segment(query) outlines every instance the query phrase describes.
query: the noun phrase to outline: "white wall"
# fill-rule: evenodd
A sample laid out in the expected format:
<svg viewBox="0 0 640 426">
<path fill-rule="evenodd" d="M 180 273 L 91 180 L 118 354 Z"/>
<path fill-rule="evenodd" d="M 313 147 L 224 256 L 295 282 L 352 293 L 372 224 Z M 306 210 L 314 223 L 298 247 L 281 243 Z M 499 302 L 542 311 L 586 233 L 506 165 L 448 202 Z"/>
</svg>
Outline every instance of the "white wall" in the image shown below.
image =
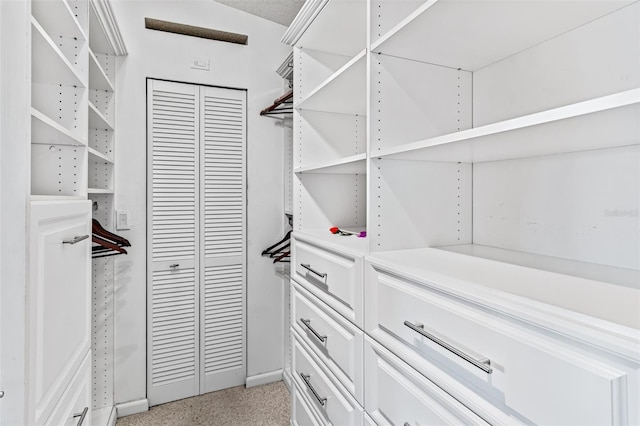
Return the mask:
<svg viewBox="0 0 640 426">
<path fill-rule="evenodd" d="M 276 274 L 270 260 L 260 257 L 261 250 L 281 236 L 283 227 L 282 129 L 275 120 L 259 116 L 259 112 L 282 93 L 282 79 L 274 72 L 288 54 L 288 47 L 278 43 L 285 27 L 221 5 L 211 0 L 191 1 L 134 1 L 114 0 L 112 6 L 129 54 L 118 63 L 116 118 L 116 209 L 130 210 L 132 217 L 132 230 L 120 232 L 133 243 L 128 255 L 118 257 L 116 262 L 115 371 L 115 403 L 146 399 L 146 215 L 145 190 L 146 127 L 145 114 L 147 77 L 193 83 L 248 89 L 248 295 L 247 374 L 253 376 L 282 369 L 283 338 L 282 315 L 282 281 Z M 202 39 L 144 29 L 145 17 L 245 34 L 249 37 L 247 46 Z M 191 57 L 211 59 L 211 71 L 191 70 L 188 62 Z"/>
</svg>

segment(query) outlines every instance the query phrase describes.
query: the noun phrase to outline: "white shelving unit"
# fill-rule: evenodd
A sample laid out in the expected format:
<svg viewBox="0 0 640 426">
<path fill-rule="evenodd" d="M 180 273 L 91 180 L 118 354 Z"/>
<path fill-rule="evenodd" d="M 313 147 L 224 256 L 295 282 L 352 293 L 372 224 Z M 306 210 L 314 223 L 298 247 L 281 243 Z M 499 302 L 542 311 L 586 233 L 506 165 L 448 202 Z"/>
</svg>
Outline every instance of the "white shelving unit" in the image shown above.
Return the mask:
<svg viewBox="0 0 640 426">
<path fill-rule="evenodd" d="M 416 289 L 424 284 L 492 311 L 564 336 L 602 349 L 610 338 L 616 356 L 597 358 L 616 365 L 635 350 L 628 374 L 637 374 L 640 320 L 640 137 L 640 3 L 636 1 L 543 1 L 527 2 L 428 0 L 404 1 L 382 0 L 358 1 L 308 1 L 282 40 L 294 46 L 295 80 L 293 150 L 293 209 L 296 217 L 294 237 L 318 247 L 315 251 L 301 246 L 299 257 L 319 275 L 299 265 L 295 281 L 334 309 L 331 277 L 344 260 L 324 261 L 335 255 L 365 259 L 365 337 L 383 345 L 405 362 L 423 360 L 394 341 L 400 331 L 375 322 L 402 312 L 402 306 L 380 304 L 382 310 L 373 312 L 379 291 L 388 296 L 396 289 L 430 300 Z M 551 419 L 536 408 L 510 405 L 509 395 L 489 408 L 476 400 L 484 383 L 470 394 L 448 381 L 463 370 L 439 376 L 434 366 L 445 361 L 437 355 L 435 364 L 419 370 L 486 421 Z M 366 240 L 330 234 L 329 227 L 368 232 Z M 595 403 L 616 422 L 620 412 L 609 411 L 606 398 Z M 640 418 L 637 408 L 630 407 L 624 420 L 632 423 Z M 570 412 L 558 410 L 556 419 L 572 419 Z M 425 341 L 412 335 L 405 342 Z"/>
</svg>

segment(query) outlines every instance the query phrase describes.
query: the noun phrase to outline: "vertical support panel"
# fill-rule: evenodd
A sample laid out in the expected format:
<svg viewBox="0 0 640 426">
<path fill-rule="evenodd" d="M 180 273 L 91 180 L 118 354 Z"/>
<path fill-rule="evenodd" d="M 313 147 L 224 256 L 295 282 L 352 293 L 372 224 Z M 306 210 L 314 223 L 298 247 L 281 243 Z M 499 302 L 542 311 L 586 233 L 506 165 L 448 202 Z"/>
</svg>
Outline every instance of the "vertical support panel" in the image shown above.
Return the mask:
<svg viewBox="0 0 640 426">
<path fill-rule="evenodd" d="M 200 329 L 198 295 L 198 280 L 199 260 L 197 254 L 200 230 L 198 218 L 199 204 L 199 181 L 198 145 L 200 128 L 198 110 L 200 102 L 199 87 L 191 85 L 149 80 L 147 89 L 148 121 L 148 256 L 147 260 L 148 274 L 148 339 L 147 388 L 149 403 L 154 405 L 199 394 L 199 337 Z"/>
<path fill-rule="evenodd" d="M 246 377 L 246 315 L 245 311 L 246 265 L 246 91 L 206 87 L 201 87 L 200 110 L 200 195 L 201 203 L 200 218 L 202 237 L 200 244 L 200 256 L 202 267 L 200 274 L 200 303 L 202 328 L 200 335 L 200 392 L 202 393 L 244 384 Z"/>
</svg>

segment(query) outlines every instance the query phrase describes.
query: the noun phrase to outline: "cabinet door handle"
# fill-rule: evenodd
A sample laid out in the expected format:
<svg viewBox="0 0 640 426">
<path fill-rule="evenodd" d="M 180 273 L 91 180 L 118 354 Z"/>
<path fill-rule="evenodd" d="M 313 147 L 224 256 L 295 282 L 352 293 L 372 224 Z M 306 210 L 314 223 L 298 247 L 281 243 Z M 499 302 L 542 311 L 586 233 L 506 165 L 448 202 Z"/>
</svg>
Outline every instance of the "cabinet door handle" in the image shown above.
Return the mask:
<svg viewBox="0 0 640 426">
<path fill-rule="evenodd" d="M 310 267 L 310 264 L 305 264 L 301 263 L 300 265 L 307 270 L 316 275 L 322 278 L 324 278 L 328 275 L 325 273 L 321 273 L 316 271 Z"/>
<path fill-rule="evenodd" d="M 424 324 L 414 324 L 408 321 L 404 321 L 404 325 L 423 336 L 470 363 L 488 374 L 492 374 L 492 369 L 490 366 L 490 360 L 486 358 L 478 360 L 458 349 L 446 342 L 431 334 L 424 330 Z"/>
<path fill-rule="evenodd" d="M 177 264 L 172 264 L 168 266 L 172 269 L 175 269 L 179 267 L 179 264 L 175 263 Z"/>
<path fill-rule="evenodd" d="M 88 407 L 85 407 L 82 413 L 78 413 L 73 415 L 73 418 L 80 417 L 80 418 L 76 426 L 80 426 L 82 425 L 84 421 L 88 411 Z"/>
<path fill-rule="evenodd" d="M 76 236 L 70 239 L 66 239 L 61 242 L 64 244 L 68 244 L 72 245 L 89 238 L 89 235 L 79 235 L 81 236 Z"/>
<path fill-rule="evenodd" d="M 306 375 L 302 373 L 300 373 L 301 378 L 302 378 L 309 390 L 313 393 L 315 397 L 322 406 L 326 405 L 327 398 L 321 398 L 311 384 L 309 378 L 310 380 L 310 375 Z"/>
<path fill-rule="evenodd" d="M 309 319 L 300 318 L 300 321 L 314 334 L 317 339 L 324 343 L 327 337 L 325 334 L 325 336 L 321 336 L 310 324 L 311 320 Z"/>
</svg>

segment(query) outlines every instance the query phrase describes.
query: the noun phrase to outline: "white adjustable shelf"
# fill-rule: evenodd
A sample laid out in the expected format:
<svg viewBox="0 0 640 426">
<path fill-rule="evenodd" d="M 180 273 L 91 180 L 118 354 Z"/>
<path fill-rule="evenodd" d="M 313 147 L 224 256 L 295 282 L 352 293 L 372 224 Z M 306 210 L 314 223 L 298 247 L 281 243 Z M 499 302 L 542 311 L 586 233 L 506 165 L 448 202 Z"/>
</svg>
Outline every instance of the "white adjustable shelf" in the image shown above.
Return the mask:
<svg viewBox="0 0 640 426">
<path fill-rule="evenodd" d="M 32 56 L 35 62 L 32 66 L 32 81 L 40 83 L 55 84 L 70 86 L 86 87 L 86 83 L 38 22 L 32 16 L 31 20 L 32 38 Z"/>
<path fill-rule="evenodd" d="M 367 237 L 363 238 L 353 235 L 343 236 L 330 233 L 329 228 L 323 229 L 315 229 L 305 229 L 301 231 L 294 231 L 294 237 L 298 238 L 307 239 L 316 242 L 320 242 L 329 247 L 341 251 L 350 253 L 357 256 L 363 256 L 368 254 L 368 242 Z M 367 229 L 363 228 L 355 228 L 341 227 L 337 225 L 342 230 L 354 232 L 358 233 Z"/>
<path fill-rule="evenodd" d="M 42 195 L 32 194 L 30 197 L 31 201 L 58 201 L 79 200 L 86 200 L 86 197 L 81 195 Z"/>
<path fill-rule="evenodd" d="M 90 188 L 88 188 L 87 191 L 90 194 L 114 194 L 114 190 L 112 189 L 91 188 Z"/>
<path fill-rule="evenodd" d="M 88 147 L 89 159 L 91 161 L 102 161 L 107 163 L 112 164 L 114 163 L 113 159 L 91 147 Z"/>
<path fill-rule="evenodd" d="M 89 49 L 89 85 L 90 89 L 95 89 L 108 91 L 112 92 L 115 90 L 110 80 L 104 71 L 100 63 L 93 52 Z"/>
<path fill-rule="evenodd" d="M 366 174 L 366 153 L 360 154 L 330 162 L 311 166 L 301 167 L 293 170 L 296 173 L 320 173 L 343 174 Z"/>
<path fill-rule="evenodd" d="M 31 11 L 32 15 L 47 33 L 52 36 L 61 36 L 67 38 L 75 38 L 81 40 L 87 40 L 86 35 L 66 0 L 48 0 L 44 1 L 35 1 L 31 3 Z"/>
<path fill-rule="evenodd" d="M 474 71 L 564 33 L 630 4 L 636 0 L 620 1 L 535 1 L 529 2 L 507 1 L 477 1 L 429 0 L 371 45 L 372 52 L 379 53 L 467 70 Z M 427 41 L 447 39 L 446 44 Z"/>
<path fill-rule="evenodd" d="M 303 110 L 312 110 L 357 115 L 366 115 L 366 50 L 363 50 L 312 91 L 296 105 L 296 109 Z"/>
<path fill-rule="evenodd" d="M 392 270 L 401 270 L 403 275 L 413 277 L 418 281 L 431 282 L 449 292 L 460 292 L 478 295 L 476 288 L 486 288 L 493 292 L 487 296 L 494 299 L 496 290 L 591 316 L 636 329 L 640 329 L 640 290 L 638 286 L 640 271 L 620 268 L 540 255 L 471 244 L 467 245 L 403 250 L 374 253 L 370 257 Z"/>
<path fill-rule="evenodd" d="M 367 1 L 341 0 L 324 0 L 320 11 L 299 39 L 297 46 L 302 48 L 316 50 L 348 56 L 353 56 L 366 47 L 366 31 Z M 291 25 L 295 28 L 295 20 Z"/>
<path fill-rule="evenodd" d="M 37 144 L 63 145 L 80 146 L 87 146 L 87 142 L 77 134 L 64 127 L 54 120 L 34 108 L 31 108 L 31 135 L 32 143 Z"/>
<path fill-rule="evenodd" d="M 89 100 L 89 128 L 95 129 L 99 129 L 114 130 L 113 126 L 100 110 L 99 111 Z"/>
<path fill-rule="evenodd" d="M 639 144 L 638 121 L 640 114 L 640 89 L 631 90 L 525 116 L 416 142 L 381 150 L 372 154 L 375 158 L 474 163 L 581 151 Z"/>
</svg>

